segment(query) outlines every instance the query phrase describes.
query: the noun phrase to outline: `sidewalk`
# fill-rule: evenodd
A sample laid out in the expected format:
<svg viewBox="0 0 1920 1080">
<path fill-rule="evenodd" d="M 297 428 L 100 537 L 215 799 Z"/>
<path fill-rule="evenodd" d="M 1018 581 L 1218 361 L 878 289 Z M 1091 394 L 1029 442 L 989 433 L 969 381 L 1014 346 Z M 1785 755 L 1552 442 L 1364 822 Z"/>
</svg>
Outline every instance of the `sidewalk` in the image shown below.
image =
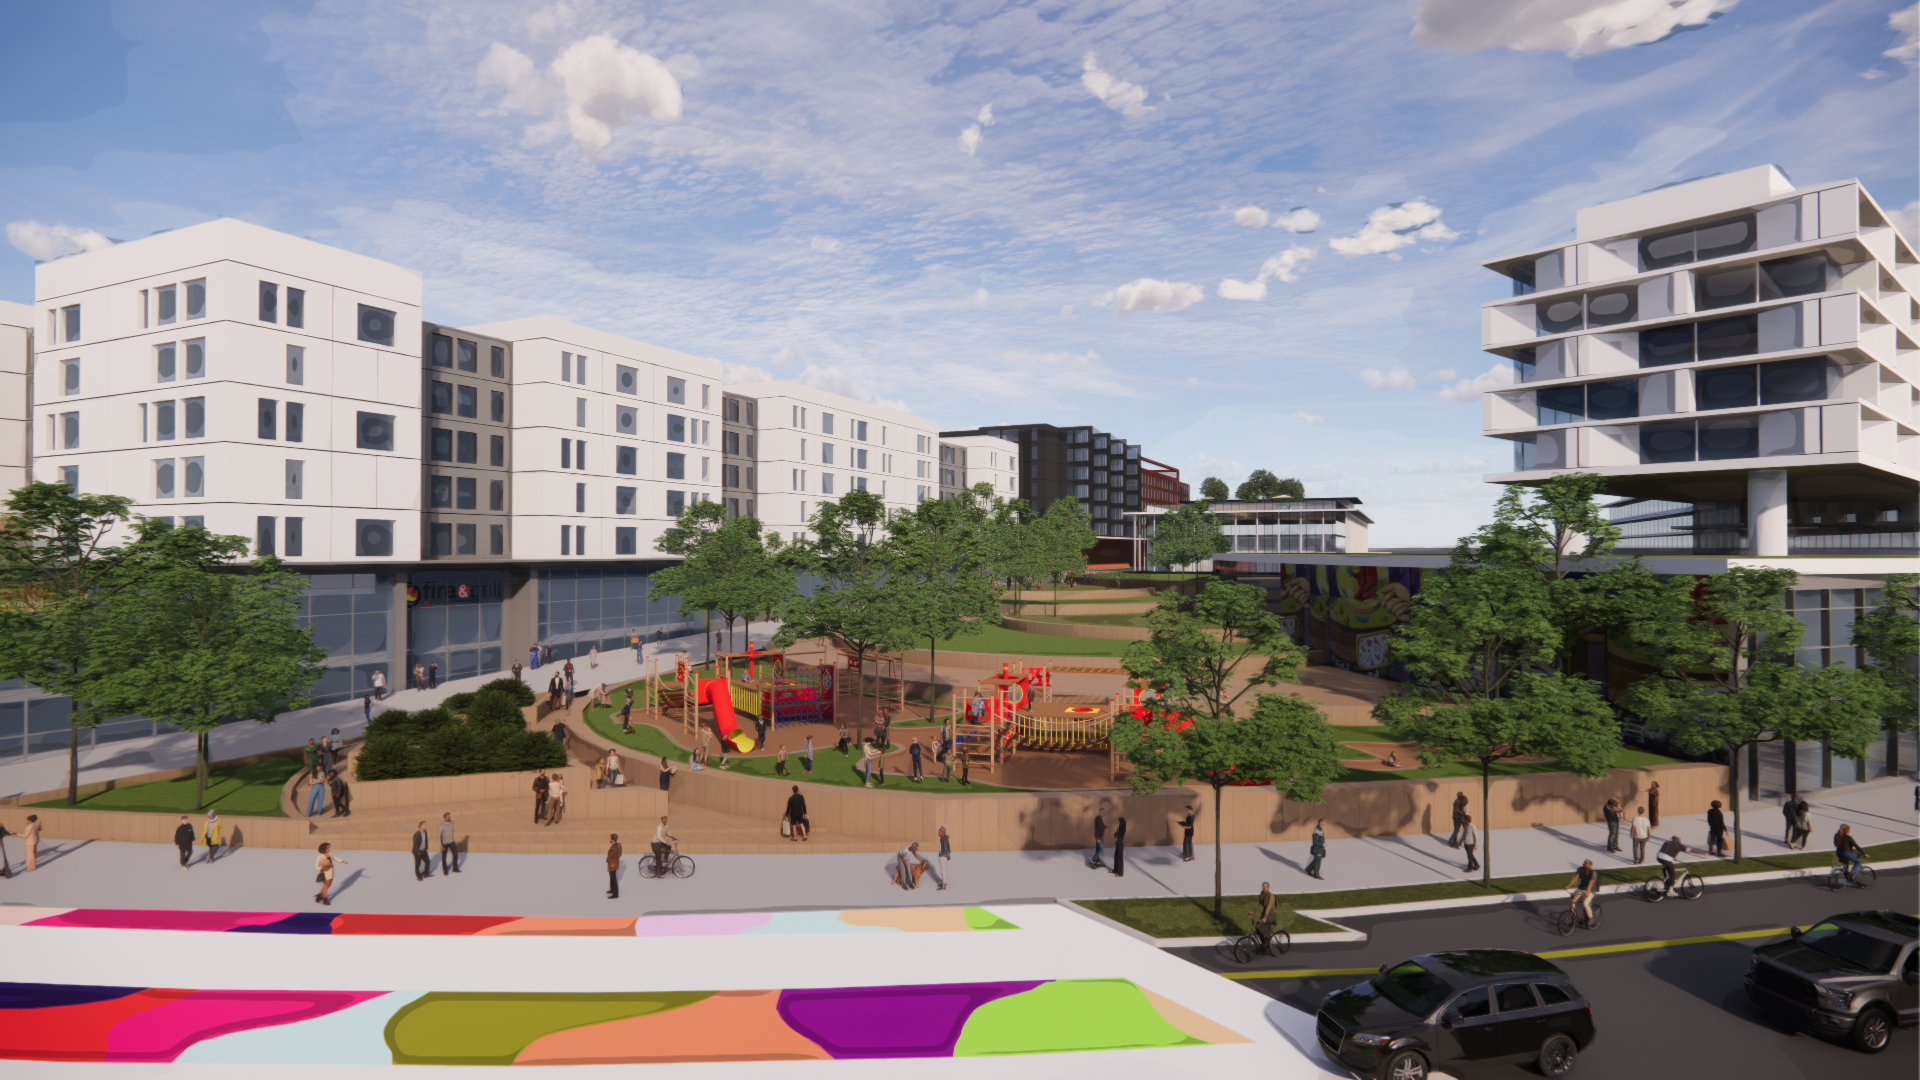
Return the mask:
<svg viewBox="0 0 1920 1080">
<path fill-rule="evenodd" d="M 1213 890 L 1213 849 L 1200 845 L 1193 863 L 1182 863 L 1175 848 L 1129 848 L 1125 878 L 1087 867 L 1087 851 L 968 852 L 964 830 L 954 827 L 953 887 L 938 892 L 930 882 L 910 893 L 888 885 L 889 856 L 866 854 L 808 856 L 694 855 L 699 869 L 691 880 L 642 881 L 633 871 L 633 857 L 644 850 L 650 825 L 634 821 L 622 835 L 627 852 L 622 901 L 607 901 L 601 856 L 478 854 L 468 857 L 458 878 L 433 880 L 414 882 L 408 853 L 338 851 L 348 862 L 336 890 L 335 911 L 579 915 L 789 908 L 969 904 L 1027 899 L 1210 896 Z M 50 840 L 42 845 L 40 871 L 0 883 L 0 903 L 66 907 L 113 906 L 233 910 L 298 910 L 311 906 L 312 852 L 253 848 L 230 853 L 208 868 L 197 848 L 193 870 L 181 874 L 168 846 Z M 1465 879 L 1464 858 L 1440 834 L 1330 840 L 1324 882 L 1305 877 L 1306 842 L 1228 845 L 1223 852 L 1225 892 L 1253 894 L 1264 880 L 1283 893 L 1342 890 Z M 1495 875 L 1568 872 L 1590 857 L 1602 871 L 1631 864 L 1629 859 L 1604 853 L 1604 825 L 1496 830 L 1493 837 Z M 1914 838 L 1917 833 L 1911 785 L 1879 783 L 1838 792 L 1815 806 L 1812 851 L 1822 850 L 1839 823 L 1850 823 L 1863 846 Z M 1758 806 L 1747 816 L 1746 856 L 1784 854 L 1777 807 Z M 1664 817 L 1659 833 L 1704 846 L 1704 818 Z M 8 853 L 17 874 L 22 854 L 19 839 L 9 838 Z M 938 850 L 934 836 L 921 838 L 923 853 Z"/>
</svg>

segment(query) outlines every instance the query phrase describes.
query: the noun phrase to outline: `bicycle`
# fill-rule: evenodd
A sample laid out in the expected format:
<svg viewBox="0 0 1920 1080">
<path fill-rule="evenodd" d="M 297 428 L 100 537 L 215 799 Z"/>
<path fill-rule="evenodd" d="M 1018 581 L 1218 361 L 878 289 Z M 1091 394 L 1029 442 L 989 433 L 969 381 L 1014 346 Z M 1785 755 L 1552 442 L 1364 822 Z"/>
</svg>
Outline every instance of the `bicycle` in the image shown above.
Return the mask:
<svg viewBox="0 0 1920 1080">
<path fill-rule="evenodd" d="M 695 873 L 695 863 L 691 857 L 678 853 L 677 847 L 671 849 L 664 858 L 653 851 L 641 856 L 638 865 L 639 874 L 644 878 L 663 878 L 669 874 L 680 879 L 690 878 Z"/>
<path fill-rule="evenodd" d="M 1282 957 L 1290 950 L 1291 942 L 1290 934 L 1286 930 L 1276 927 L 1269 933 L 1267 941 L 1263 944 L 1257 932 L 1244 934 L 1232 942 L 1232 952 L 1236 961 L 1243 964 L 1249 963 L 1255 956 L 1264 955 Z"/>
<path fill-rule="evenodd" d="M 1861 861 L 1849 876 L 1845 865 L 1833 868 L 1828 875 L 1827 883 L 1830 890 L 1837 892 L 1849 887 L 1867 890 L 1873 889 L 1877 875 L 1871 867 Z"/>
<path fill-rule="evenodd" d="M 1602 911 L 1598 893 L 1589 898 L 1590 920 L 1581 918 L 1577 909 L 1577 897 L 1570 901 L 1569 907 L 1558 916 L 1556 929 L 1561 936 L 1570 936 L 1576 928 L 1596 930 L 1602 925 Z"/>
<path fill-rule="evenodd" d="M 1698 900 L 1704 894 L 1704 881 L 1685 864 L 1676 862 L 1672 887 L 1663 885 L 1664 879 L 1649 879 L 1642 884 L 1642 896 L 1647 902 L 1657 903 L 1666 898 L 1669 893 L 1676 892 L 1685 900 Z"/>
</svg>

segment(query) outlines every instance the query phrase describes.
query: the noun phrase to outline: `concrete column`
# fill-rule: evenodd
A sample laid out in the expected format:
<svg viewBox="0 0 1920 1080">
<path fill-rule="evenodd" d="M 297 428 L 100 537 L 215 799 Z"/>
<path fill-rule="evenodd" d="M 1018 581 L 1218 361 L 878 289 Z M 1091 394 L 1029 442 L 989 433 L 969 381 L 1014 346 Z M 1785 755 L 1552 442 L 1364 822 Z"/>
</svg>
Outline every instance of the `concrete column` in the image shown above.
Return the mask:
<svg viewBox="0 0 1920 1080">
<path fill-rule="evenodd" d="M 1788 473 L 1783 470 L 1751 470 L 1748 475 L 1748 521 L 1750 541 L 1749 555 L 1760 557 L 1783 557 L 1788 555 Z"/>
</svg>

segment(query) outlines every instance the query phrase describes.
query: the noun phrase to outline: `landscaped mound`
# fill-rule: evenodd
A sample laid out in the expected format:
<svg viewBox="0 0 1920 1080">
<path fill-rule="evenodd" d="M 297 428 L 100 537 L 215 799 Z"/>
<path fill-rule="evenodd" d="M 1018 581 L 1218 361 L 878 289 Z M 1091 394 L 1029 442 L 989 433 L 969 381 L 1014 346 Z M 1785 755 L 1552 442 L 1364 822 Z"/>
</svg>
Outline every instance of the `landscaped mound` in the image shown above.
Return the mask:
<svg viewBox="0 0 1920 1080">
<path fill-rule="evenodd" d="M 511 678 L 494 680 L 474 691 L 450 696 L 438 707 L 416 711 L 388 710 L 374 717 L 369 724 L 364 746 L 355 758 L 355 775 L 358 780 L 379 780 L 554 768 L 566 765 L 565 749 L 546 733 L 527 730 L 522 709 L 536 698 L 531 688 Z"/>
</svg>

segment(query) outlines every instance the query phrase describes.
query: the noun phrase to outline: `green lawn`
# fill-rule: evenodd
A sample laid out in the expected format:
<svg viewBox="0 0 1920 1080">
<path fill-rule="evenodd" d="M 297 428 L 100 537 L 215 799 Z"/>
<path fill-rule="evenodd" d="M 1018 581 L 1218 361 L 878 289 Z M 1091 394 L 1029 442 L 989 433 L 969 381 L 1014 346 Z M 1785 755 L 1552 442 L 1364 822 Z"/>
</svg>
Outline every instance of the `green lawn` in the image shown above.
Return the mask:
<svg viewBox="0 0 1920 1080">
<path fill-rule="evenodd" d="M 773 757 L 734 758 L 725 772 L 798 782 L 860 787 L 865 782 L 856 767 L 859 758 L 816 743 L 815 770 L 810 774 L 801 771 L 800 739 L 790 739 L 787 777 L 776 777 Z M 653 726 L 636 722 L 633 734 L 623 734 L 614 711 L 596 706 L 586 710 L 588 728 L 607 740 L 640 752 L 681 762 L 689 761 L 691 755 Z M 956 781 L 942 783 L 937 779 L 940 768 L 933 763 L 930 751 L 925 759 L 929 777 L 916 785 L 895 770 L 902 764 L 890 761 L 885 789 L 947 794 L 968 793 L 1001 793 L 1023 790 L 991 785 L 976 780 L 964 788 Z M 632 784 L 657 783 L 657 775 L 642 775 L 628 778 Z M 773 737 L 776 748 L 780 737 Z M 717 753 L 710 760 L 717 763 Z"/>
<path fill-rule="evenodd" d="M 978 633 L 959 637 L 940 643 L 940 650 L 981 653 L 1000 653 L 1031 657 L 1060 656 L 1096 656 L 1117 658 L 1123 655 L 1129 642 L 1097 639 L 1066 637 L 1017 631 L 998 626 L 989 626 Z"/>
<path fill-rule="evenodd" d="M 225 816 L 281 816 L 279 796 L 285 782 L 302 769 L 301 757 L 292 756 L 210 771 L 203 810 L 193 807 L 197 781 L 194 776 L 120 787 L 83 798 L 73 807 L 77 809 L 180 814 L 200 813 L 212 808 Z M 66 808 L 64 798 L 31 805 L 44 808 Z"/>
<path fill-rule="evenodd" d="M 1478 765 L 1470 762 L 1455 762 L 1441 766 L 1387 771 L 1343 767 L 1335 782 L 1374 782 L 1392 780 L 1467 778 L 1477 781 L 1481 775 Z M 1657 765 L 1680 764 L 1681 760 L 1630 748 L 1618 749 L 1612 768 L 1642 768 Z M 1494 765 L 1490 771 L 1492 776 L 1510 776 L 1566 771 L 1558 762 L 1527 763 L 1503 762 Z M 1342 726 L 1334 729 L 1341 739 L 1351 738 L 1345 732 L 1359 729 Z M 1387 739 L 1364 738 L 1360 741 L 1392 741 Z"/>
<path fill-rule="evenodd" d="M 1212 896 L 1075 901 L 1083 907 L 1159 938 L 1240 935 L 1251 931 L 1244 913 L 1256 904 L 1254 895 L 1223 897 L 1224 922 L 1212 919 Z M 1551 891 L 1565 885 L 1572 872 L 1560 871 L 1549 874 L 1494 878 L 1490 890 L 1475 879 L 1360 890 L 1280 895 L 1283 910 L 1323 910 L 1480 897 L 1495 894 Z M 1690 862 L 1691 870 L 1705 878 L 1776 870 L 1828 867 L 1836 864 L 1832 852 L 1808 852 L 1746 859 L 1738 865 L 1729 860 Z M 1920 854 L 1920 839 L 1868 847 L 1868 864 L 1910 859 Z M 1658 867 L 1649 865 L 1603 870 L 1602 884 L 1635 883 L 1660 877 Z M 1334 928 L 1296 914 L 1287 929 L 1295 933 Z"/>
</svg>

